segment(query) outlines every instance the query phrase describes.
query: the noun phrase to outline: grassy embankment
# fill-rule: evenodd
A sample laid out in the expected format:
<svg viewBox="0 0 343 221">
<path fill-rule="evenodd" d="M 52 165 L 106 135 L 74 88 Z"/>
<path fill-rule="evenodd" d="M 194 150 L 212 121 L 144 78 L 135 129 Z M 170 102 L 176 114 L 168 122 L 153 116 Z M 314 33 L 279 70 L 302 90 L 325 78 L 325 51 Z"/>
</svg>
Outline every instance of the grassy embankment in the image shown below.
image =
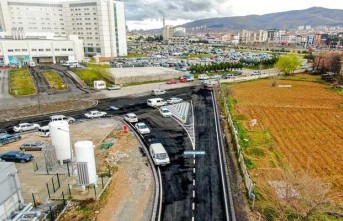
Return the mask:
<svg viewBox="0 0 343 221">
<path fill-rule="evenodd" d="M 50 70 L 42 72 L 44 76 L 45 77 L 51 86 L 53 90 L 58 91 L 66 90 L 68 88 L 65 84 L 60 76 L 55 72 L 51 70 Z"/>
<path fill-rule="evenodd" d="M 16 96 L 20 96 L 31 95 L 35 93 L 36 91 L 35 86 L 32 80 L 31 76 L 27 68 L 20 68 L 22 69 L 15 70 L 11 70 L 10 73 L 10 94 Z"/>
</svg>

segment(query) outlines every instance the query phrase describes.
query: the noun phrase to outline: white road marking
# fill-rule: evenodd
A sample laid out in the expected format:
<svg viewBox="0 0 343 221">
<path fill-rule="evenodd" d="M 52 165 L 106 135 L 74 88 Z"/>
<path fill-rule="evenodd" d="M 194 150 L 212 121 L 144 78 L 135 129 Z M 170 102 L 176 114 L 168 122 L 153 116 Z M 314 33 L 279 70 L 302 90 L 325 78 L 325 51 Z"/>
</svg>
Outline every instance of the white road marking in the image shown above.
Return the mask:
<svg viewBox="0 0 343 221">
<path fill-rule="evenodd" d="M 193 163 L 194 165 L 196 162 L 194 158 Z"/>
<path fill-rule="evenodd" d="M 193 179 L 193 186 L 195 186 L 195 179 Z"/>
<path fill-rule="evenodd" d="M 195 168 L 193 168 L 193 172 L 195 175 Z"/>
<path fill-rule="evenodd" d="M 193 190 L 193 198 L 195 198 L 195 190 Z"/>
<path fill-rule="evenodd" d="M 195 210 L 195 203 L 192 203 L 192 210 Z"/>
</svg>

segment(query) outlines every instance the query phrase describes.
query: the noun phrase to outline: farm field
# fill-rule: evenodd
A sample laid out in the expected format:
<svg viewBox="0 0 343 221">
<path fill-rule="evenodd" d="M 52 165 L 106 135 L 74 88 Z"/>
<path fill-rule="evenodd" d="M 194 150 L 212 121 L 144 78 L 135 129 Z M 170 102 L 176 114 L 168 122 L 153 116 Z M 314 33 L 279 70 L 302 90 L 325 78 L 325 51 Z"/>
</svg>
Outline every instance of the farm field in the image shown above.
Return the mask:
<svg viewBox="0 0 343 221">
<path fill-rule="evenodd" d="M 304 170 L 313 178 L 318 178 L 323 182 L 332 184 L 331 193 L 335 195 L 343 194 L 343 113 L 343 96 L 333 90 L 328 89 L 326 84 L 296 80 L 280 80 L 278 84 L 292 85 L 292 88 L 273 88 L 271 78 L 249 82 L 226 85 L 229 89 L 231 94 L 229 98 L 231 105 L 231 110 L 234 121 L 239 125 L 240 137 L 244 138 L 241 144 L 245 157 L 245 161 L 252 178 L 256 183 L 257 188 L 264 186 L 270 181 L 277 180 L 285 167 L 292 167 L 295 171 Z M 254 126 L 250 123 L 254 118 L 258 122 Z"/>
</svg>

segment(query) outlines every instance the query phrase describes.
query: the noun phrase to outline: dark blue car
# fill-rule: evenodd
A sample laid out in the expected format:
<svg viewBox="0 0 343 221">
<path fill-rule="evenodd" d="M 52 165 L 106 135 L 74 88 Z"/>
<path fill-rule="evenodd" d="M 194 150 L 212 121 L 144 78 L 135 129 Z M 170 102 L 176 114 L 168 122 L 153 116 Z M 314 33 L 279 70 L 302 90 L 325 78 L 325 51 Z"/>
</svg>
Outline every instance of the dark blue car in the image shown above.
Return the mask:
<svg viewBox="0 0 343 221">
<path fill-rule="evenodd" d="M 0 159 L 1 159 L 8 162 L 19 162 L 23 163 L 31 161 L 34 158 L 32 154 L 25 154 L 24 152 L 20 151 L 10 151 L 8 152 L 0 155 Z"/>
<path fill-rule="evenodd" d="M 17 135 L 13 135 L 5 133 L 0 133 L 0 146 L 2 146 L 2 145 L 17 141 L 21 139 L 21 136 Z"/>
</svg>

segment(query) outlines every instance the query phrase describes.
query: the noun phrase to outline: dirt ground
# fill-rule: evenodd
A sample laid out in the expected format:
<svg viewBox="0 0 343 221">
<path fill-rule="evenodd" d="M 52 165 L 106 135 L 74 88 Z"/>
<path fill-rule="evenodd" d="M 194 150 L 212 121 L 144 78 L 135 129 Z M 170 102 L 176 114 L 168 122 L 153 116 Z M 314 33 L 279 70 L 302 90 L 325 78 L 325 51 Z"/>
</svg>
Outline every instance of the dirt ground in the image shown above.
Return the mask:
<svg viewBox="0 0 343 221">
<path fill-rule="evenodd" d="M 71 138 L 72 144 L 81 140 L 89 140 L 93 142 L 95 146 L 95 152 L 98 174 L 107 170 L 109 164 L 112 169 L 112 181 L 100 201 L 91 201 L 91 204 L 96 206 L 88 210 L 90 219 L 97 217 L 96 220 L 149 220 L 153 200 L 154 190 L 153 176 L 150 167 L 147 166 L 147 158 L 142 156 L 139 149 L 139 144 L 136 138 L 130 133 L 124 133 L 121 131 L 122 125 L 117 120 L 106 118 L 82 121 L 70 124 Z M 33 167 L 33 163 L 16 163 L 23 196 L 26 202 L 32 202 L 32 192 L 39 193 L 38 195 L 46 195 L 46 193 L 39 192 L 45 190 L 45 183 L 50 181 L 52 175 L 38 175 L 34 173 Z M 51 142 L 50 138 L 45 138 L 39 137 L 37 132 L 31 132 L 33 133 L 23 134 L 20 141 L 4 145 L 1 149 L 1 153 L 13 150 L 19 150 L 19 146 L 26 141 L 43 141 L 47 143 Z M 79 202 L 73 202 L 65 215 L 61 220 L 89 220 L 81 218 L 85 216 L 78 210 L 79 206 Z M 26 151 L 34 155 L 37 163 L 43 160 L 43 153 L 40 151 Z M 101 144 L 113 142 L 113 146 L 106 150 L 100 150 Z"/>
<path fill-rule="evenodd" d="M 112 182 L 99 201 L 89 201 L 86 206 L 84 202 L 75 202 L 68 208 L 67 213 L 59 220 L 90 220 L 94 219 L 102 221 L 117 220 L 149 220 L 151 210 L 153 201 L 154 189 L 153 176 L 150 168 L 147 162 L 147 158 L 142 156 L 139 149 L 139 143 L 132 133 L 123 133 L 120 129 L 119 123 L 115 130 L 109 132 L 107 136 L 101 138 L 102 142 L 93 142 L 98 144 L 95 150 L 96 158 L 97 162 L 98 174 L 106 171 L 109 164 L 112 169 Z M 100 143 L 104 144 L 113 143 L 113 146 L 108 149 L 100 149 Z M 99 125 L 106 125 L 105 122 L 99 122 Z M 79 131 L 79 133 L 84 133 L 84 131 Z M 83 208 L 80 212 L 80 207 Z"/>
<path fill-rule="evenodd" d="M 280 81 L 279 84 L 292 85 L 292 88 L 271 88 L 272 80 L 261 80 L 250 82 L 235 84 L 229 86 L 236 101 L 234 112 L 234 118 L 239 119 L 247 130 L 248 135 L 251 139 L 250 147 L 246 151 L 246 155 L 252 160 L 254 168 L 250 171 L 253 178 L 257 183 L 263 183 L 269 178 L 275 176 L 280 172 L 279 168 L 283 162 L 297 169 L 307 170 L 311 176 L 320 178 L 325 182 L 333 183 L 333 190 L 343 195 L 343 166 L 342 162 L 343 156 L 343 97 L 332 91 L 326 88 L 327 85 L 316 83 L 300 81 Z M 258 123 L 253 127 L 250 122 L 255 118 Z"/>
<path fill-rule="evenodd" d="M 30 116 L 35 115 L 59 112 L 60 111 L 72 110 L 85 109 L 94 105 L 94 101 L 90 100 L 68 100 L 66 101 L 62 101 L 50 103 L 45 103 L 40 105 L 40 107 L 37 105 L 22 106 L 16 107 L 6 108 L 2 108 L 0 114 L 0 121 L 7 121 L 12 119 L 16 119 L 19 115 L 22 118 Z"/>
</svg>

